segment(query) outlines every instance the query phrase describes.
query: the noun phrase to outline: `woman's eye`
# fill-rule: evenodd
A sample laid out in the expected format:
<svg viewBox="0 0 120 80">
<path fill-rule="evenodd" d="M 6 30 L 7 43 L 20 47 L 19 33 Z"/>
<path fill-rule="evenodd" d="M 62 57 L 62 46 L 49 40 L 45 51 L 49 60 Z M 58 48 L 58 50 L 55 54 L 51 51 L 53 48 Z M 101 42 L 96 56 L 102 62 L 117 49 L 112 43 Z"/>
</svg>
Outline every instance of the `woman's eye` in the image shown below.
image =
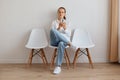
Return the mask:
<svg viewBox="0 0 120 80">
<path fill-rule="evenodd" d="M 58 12 L 61 13 L 65 13 L 63 12 Z"/>
</svg>

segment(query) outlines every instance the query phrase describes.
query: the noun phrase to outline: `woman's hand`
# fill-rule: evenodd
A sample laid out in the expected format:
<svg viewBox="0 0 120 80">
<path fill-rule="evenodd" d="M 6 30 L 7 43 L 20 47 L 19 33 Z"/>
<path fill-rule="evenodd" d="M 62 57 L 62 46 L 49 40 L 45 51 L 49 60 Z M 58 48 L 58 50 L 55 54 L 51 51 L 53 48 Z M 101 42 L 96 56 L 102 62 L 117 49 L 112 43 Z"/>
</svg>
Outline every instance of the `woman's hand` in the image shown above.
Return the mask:
<svg viewBox="0 0 120 80">
<path fill-rule="evenodd" d="M 62 23 L 59 23 L 57 30 L 58 30 L 62 27 Z"/>
<path fill-rule="evenodd" d="M 61 27 L 63 27 L 65 31 L 66 27 L 66 23 L 64 22 L 63 22 L 59 23 L 58 31 Z"/>
<path fill-rule="evenodd" d="M 62 25 L 64 29 L 65 31 L 66 29 L 66 23 L 64 22 L 63 21 Z"/>
</svg>

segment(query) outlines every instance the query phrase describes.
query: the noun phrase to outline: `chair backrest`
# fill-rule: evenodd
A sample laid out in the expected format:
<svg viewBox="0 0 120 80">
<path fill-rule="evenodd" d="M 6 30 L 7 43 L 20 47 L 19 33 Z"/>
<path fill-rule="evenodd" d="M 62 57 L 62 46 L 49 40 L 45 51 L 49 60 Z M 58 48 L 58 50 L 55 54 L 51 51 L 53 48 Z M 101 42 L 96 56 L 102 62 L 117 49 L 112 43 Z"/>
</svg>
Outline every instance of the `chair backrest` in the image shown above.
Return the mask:
<svg viewBox="0 0 120 80">
<path fill-rule="evenodd" d="M 70 40 L 71 42 L 72 33 L 72 29 L 69 28 L 68 31 L 70 35 Z"/>
<path fill-rule="evenodd" d="M 36 49 L 44 48 L 48 46 L 48 43 L 45 31 L 44 29 L 32 29 L 28 42 L 26 46 L 27 48 Z"/>
<path fill-rule="evenodd" d="M 82 48 L 88 48 L 96 46 L 93 44 L 95 43 L 93 43 L 89 33 L 86 31 L 82 29 L 75 29 L 74 32 L 72 40 L 72 44 L 77 47 Z"/>
</svg>

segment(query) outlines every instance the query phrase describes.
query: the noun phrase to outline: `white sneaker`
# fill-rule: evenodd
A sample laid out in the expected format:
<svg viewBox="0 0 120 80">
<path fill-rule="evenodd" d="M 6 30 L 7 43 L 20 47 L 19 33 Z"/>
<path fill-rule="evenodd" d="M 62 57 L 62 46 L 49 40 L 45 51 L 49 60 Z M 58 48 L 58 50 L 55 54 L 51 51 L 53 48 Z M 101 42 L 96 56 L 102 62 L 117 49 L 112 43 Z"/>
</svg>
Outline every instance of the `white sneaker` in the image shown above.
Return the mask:
<svg viewBox="0 0 120 80">
<path fill-rule="evenodd" d="M 59 66 L 55 67 L 54 72 L 53 70 L 53 74 L 59 74 L 61 71 L 61 67 L 57 67 Z"/>
</svg>

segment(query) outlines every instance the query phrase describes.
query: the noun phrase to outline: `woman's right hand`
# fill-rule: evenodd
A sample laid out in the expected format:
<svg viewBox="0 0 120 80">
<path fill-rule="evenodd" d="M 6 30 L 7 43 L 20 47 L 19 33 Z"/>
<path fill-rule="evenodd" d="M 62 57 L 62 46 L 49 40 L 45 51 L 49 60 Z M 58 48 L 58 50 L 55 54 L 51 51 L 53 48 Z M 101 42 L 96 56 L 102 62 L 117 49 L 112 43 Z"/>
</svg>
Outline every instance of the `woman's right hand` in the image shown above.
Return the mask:
<svg viewBox="0 0 120 80">
<path fill-rule="evenodd" d="M 57 29 L 58 31 L 63 25 L 63 23 L 59 23 L 59 25 Z"/>
</svg>

